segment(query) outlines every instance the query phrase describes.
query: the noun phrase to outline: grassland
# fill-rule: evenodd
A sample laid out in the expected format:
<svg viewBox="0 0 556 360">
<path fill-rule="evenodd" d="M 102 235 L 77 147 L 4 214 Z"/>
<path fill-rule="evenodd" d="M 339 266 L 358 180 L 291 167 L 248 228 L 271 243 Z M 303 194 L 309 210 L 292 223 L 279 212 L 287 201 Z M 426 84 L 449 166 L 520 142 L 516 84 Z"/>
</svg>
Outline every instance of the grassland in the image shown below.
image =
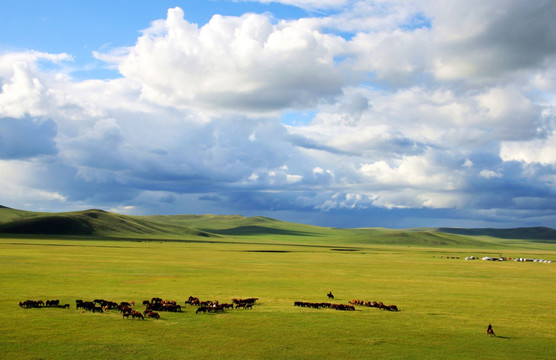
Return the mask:
<svg viewBox="0 0 556 360">
<path fill-rule="evenodd" d="M 129 219 L 115 217 L 128 225 L 127 230 L 89 237 L 73 235 L 5 234 L 0 238 L 0 358 L 12 359 L 279 359 L 343 358 L 348 359 L 553 359 L 556 352 L 556 264 L 503 262 L 465 261 L 462 257 L 502 254 L 509 257 L 535 257 L 556 260 L 556 247 L 553 242 L 441 233 L 434 230 L 402 231 L 382 229 L 328 229 L 281 223 L 270 219 L 190 217 L 174 218 L 169 225 L 163 217 Z M 183 303 L 190 295 L 209 300 L 228 302 L 237 297 L 259 297 L 253 310 L 229 310 L 221 314 L 195 314 L 195 308 L 184 306 L 182 313 L 161 313 L 162 320 L 124 320 L 117 311 L 95 314 L 75 309 L 75 299 L 93 300 L 97 298 L 140 303 L 155 296 Z M 346 303 L 351 299 L 374 300 L 398 305 L 400 312 L 388 312 L 360 306 L 353 312 L 293 307 L 294 300 L 324 302 L 328 291 L 335 293 L 334 303 Z M 71 303 L 71 309 L 46 308 L 25 310 L 16 304 L 27 299 L 60 299 L 61 303 Z M 29 214 L 17 217 L 12 216 L 5 224 L 43 215 Z M 148 236 L 134 230 L 134 221 L 141 227 L 153 229 Z M 498 337 L 487 337 L 486 326 L 493 325 Z M 108 228 L 116 223 L 111 216 L 108 222 L 95 224 Z M 180 229 L 190 230 L 180 237 Z"/>
</svg>

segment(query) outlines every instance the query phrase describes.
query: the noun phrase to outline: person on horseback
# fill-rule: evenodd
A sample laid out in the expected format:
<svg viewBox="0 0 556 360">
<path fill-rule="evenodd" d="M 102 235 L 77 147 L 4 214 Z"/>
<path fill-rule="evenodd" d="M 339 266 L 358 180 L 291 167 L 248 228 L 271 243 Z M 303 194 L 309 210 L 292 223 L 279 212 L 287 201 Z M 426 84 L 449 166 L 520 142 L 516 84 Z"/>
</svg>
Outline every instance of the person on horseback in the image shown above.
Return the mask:
<svg viewBox="0 0 556 360">
<path fill-rule="evenodd" d="M 487 329 L 487 333 L 491 336 L 496 336 L 492 328 L 492 326 L 493 325 L 489 324 Z"/>
</svg>

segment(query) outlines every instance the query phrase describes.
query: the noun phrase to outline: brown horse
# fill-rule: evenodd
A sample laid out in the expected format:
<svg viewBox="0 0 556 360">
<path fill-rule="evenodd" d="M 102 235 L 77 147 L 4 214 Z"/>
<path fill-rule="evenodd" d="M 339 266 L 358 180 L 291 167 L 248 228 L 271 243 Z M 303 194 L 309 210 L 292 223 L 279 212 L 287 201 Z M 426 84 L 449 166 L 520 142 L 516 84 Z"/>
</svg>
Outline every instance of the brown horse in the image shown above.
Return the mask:
<svg viewBox="0 0 556 360">
<path fill-rule="evenodd" d="M 131 315 L 133 319 L 138 318 L 145 320 L 144 319 L 144 318 L 142 314 L 136 311 L 132 311 L 131 314 Z"/>
<path fill-rule="evenodd" d="M 152 311 L 147 311 L 146 310 L 145 315 L 147 315 L 147 317 L 156 319 L 160 319 L 160 315 L 156 312 Z"/>
</svg>

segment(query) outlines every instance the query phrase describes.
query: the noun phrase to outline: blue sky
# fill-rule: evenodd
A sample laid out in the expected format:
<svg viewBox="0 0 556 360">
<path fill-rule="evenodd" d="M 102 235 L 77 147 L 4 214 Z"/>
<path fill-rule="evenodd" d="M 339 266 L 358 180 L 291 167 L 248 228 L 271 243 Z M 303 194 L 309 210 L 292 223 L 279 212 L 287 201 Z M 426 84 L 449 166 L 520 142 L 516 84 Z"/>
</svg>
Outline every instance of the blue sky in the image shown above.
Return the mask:
<svg viewBox="0 0 556 360">
<path fill-rule="evenodd" d="M 489 227 L 552 226 L 556 225 L 556 171 L 555 93 L 556 67 L 556 5 L 551 1 L 451 1 L 315 0 L 219 1 L 96 1 L 4 1 L 0 14 L 0 205 L 39 211 L 65 211 L 93 208 L 131 214 L 225 214 L 260 215 L 323 226 L 403 228 L 433 226 Z"/>
</svg>

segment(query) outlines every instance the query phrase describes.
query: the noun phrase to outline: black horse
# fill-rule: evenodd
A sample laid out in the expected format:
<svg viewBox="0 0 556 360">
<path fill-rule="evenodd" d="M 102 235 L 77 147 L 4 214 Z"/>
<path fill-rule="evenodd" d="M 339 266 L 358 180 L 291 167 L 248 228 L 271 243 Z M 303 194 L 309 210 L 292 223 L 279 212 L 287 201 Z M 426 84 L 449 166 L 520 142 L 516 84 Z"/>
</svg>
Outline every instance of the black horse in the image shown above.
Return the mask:
<svg viewBox="0 0 556 360">
<path fill-rule="evenodd" d="M 331 292 L 331 290 L 327 295 L 329 299 L 334 299 L 334 296 Z"/>
</svg>

